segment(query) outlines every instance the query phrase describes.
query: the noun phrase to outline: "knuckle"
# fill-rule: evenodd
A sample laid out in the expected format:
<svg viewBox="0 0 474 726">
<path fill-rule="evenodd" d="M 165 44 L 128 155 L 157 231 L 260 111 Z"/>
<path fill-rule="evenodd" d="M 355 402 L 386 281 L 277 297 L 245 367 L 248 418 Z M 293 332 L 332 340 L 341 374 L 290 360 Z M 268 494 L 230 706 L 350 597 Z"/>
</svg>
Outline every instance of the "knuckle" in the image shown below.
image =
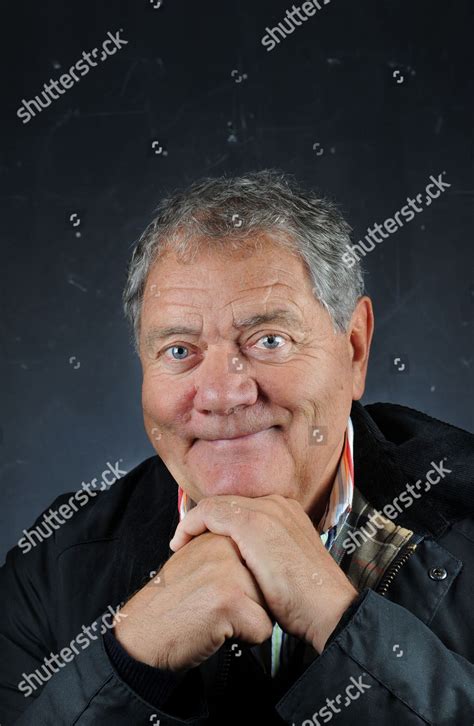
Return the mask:
<svg viewBox="0 0 474 726">
<path fill-rule="evenodd" d="M 213 504 L 213 498 L 211 497 L 203 497 L 198 501 L 196 505 L 196 509 L 198 509 L 202 512 L 207 512 Z"/>
<path fill-rule="evenodd" d="M 224 535 L 216 535 L 216 540 L 212 544 L 212 550 L 223 559 L 226 559 L 238 550 L 236 543 L 232 539 L 231 537 Z"/>
<path fill-rule="evenodd" d="M 279 493 L 277 493 L 273 495 L 276 501 L 280 502 L 285 502 L 286 500 L 286 498 L 282 495 Z"/>
<path fill-rule="evenodd" d="M 268 640 L 272 636 L 273 630 L 273 625 L 272 623 L 266 614 L 262 614 L 262 617 L 260 621 L 257 625 L 257 633 L 254 638 L 255 644 L 261 644 Z"/>
<path fill-rule="evenodd" d="M 216 587 L 214 593 L 214 608 L 216 612 L 222 616 L 228 616 L 230 612 L 235 610 L 242 597 L 242 590 L 237 586 L 232 587 L 228 586 L 224 588 L 220 587 Z"/>
<path fill-rule="evenodd" d="M 269 495 L 268 499 L 278 505 L 280 505 L 284 504 L 287 500 L 284 496 L 278 493 L 274 494 Z"/>
</svg>

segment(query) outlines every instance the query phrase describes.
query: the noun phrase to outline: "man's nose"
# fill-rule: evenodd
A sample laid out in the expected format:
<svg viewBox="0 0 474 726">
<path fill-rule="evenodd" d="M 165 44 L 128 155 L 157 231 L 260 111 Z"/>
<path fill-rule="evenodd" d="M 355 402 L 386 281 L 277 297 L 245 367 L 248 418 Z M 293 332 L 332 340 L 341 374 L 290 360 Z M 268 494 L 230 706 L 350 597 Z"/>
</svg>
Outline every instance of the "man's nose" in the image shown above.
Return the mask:
<svg viewBox="0 0 474 726">
<path fill-rule="evenodd" d="M 255 404 L 258 396 L 257 384 L 249 374 L 249 366 L 247 360 L 230 346 L 214 346 L 208 346 L 204 359 L 200 364 L 197 371 L 195 380 L 196 394 L 194 400 L 194 407 L 203 412 L 210 412 L 222 414 L 227 414 L 237 407 Z"/>
</svg>

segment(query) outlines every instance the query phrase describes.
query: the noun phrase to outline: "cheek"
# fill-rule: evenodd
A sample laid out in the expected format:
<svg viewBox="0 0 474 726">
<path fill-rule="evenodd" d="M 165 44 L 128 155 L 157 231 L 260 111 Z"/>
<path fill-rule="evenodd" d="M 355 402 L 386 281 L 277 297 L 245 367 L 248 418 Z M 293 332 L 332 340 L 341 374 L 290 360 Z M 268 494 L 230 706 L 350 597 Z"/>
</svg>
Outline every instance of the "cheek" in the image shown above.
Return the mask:
<svg viewBox="0 0 474 726">
<path fill-rule="evenodd" d="M 155 421 L 161 421 L 171 416 L 173 407 L 172 398 L 169 392 L 169 387 L 165 386 L 160 376 L 154 376 L 149 371 L 143 376 L 142 387 L 142 406 L 144 415 Z"/>
<path fill-rule="evenodd" d="M 335 371 L 331 371 L 324 361 L 318 360 L 306 360 L 304 365 L 292 365 L 275 377 L 270 388 L 272 401 L 291 409 L 307 408 L 312 405 L 317 405 L 327 397 L 334 385 L 334 375 Z"/>
<path fill-rule="evenodd" d="M 348 357 L 346 348 L 341 344 L 334 348 L 326 351 L 315 360 L 312 365 L 308 375 L 305 376 L 303 383 L 307 390 L 313 392 L 317 398 L 336 402 L 339 396 L 349 387 L 351 372 L 350 361 Z"/>
<path fill-rule="evenodd" d="M 152 383 L 151 378 L 148 373 L 144 375 L 142 382 L 142 392 L 141 390 L 142 406 L 144 412 L 150 412 L 155 408 L 156 398 L 157 398 L 156 393 L 155 387 Z"/>
<path fill-rule="evenodd" d="M 190 401 L 192 401 L 192 393 L 189 389 L 189 383 L 184 388 L 181 382 L 171 382 L 162 375 L 154 375 L 148 372 L 143 376 L 142 387 L 142 407 L 145 419 L 159 423 L 171 428 L 179 422 L 186 422 L 190 414 Z"/>
<path fill-rule="evenodd" d="M 293 412 L 294 422 L 298 422 L 299 435 L 304 437 L 305 433 L 301 431 L 301 427 L 310 426 L 309 432 L 314 424 L 320 424 L 328 427 L 327 435 L 347 407 L 347 401 L 351 399 L 350 368 L 347 364 L 347 357 L 342 350 L 305 360 L 305 366 L 291 366 L 279 382 L 275 379 L 271 397 L 273 402 Z"/>
</svg>

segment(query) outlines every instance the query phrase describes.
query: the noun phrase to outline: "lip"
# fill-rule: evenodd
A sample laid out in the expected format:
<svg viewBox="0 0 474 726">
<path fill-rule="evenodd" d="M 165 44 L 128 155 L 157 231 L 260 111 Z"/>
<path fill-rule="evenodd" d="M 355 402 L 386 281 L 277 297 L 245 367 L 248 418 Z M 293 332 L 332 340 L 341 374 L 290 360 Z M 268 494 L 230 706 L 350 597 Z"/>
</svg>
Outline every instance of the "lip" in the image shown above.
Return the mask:
<svg viewBox="0 0 474 726">
<path fill-rule="evenodd" d="M 196 439 L 194 443 L 200 442 L 215 447 L 229 447 L 244 443 L 258 440 L 261 435 L 277 428 L 273 426 L 251 434 L 230 438 L 209 440 L 205 439 Z"/>
</svg>

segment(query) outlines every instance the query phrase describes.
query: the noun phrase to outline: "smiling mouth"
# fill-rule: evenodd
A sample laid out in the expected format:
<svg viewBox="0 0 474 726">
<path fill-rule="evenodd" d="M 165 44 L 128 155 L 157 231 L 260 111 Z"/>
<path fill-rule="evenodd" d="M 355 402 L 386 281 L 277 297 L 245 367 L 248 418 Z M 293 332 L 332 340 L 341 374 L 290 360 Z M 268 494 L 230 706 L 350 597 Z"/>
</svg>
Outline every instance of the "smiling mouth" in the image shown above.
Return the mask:
<svg viewBox="0 0 474 726">
<path fill-rule="evenodd" d="M 202 442 L 215 447 L 225 447 L 249 442 L 256 441 L 264 434 L 270 431 L 279 429 L 279 426 L 273 426 L 257 432 L 232 438 L 213 439 L 213 440 L 197 438 L 193 440 L 192 445 L 198 442 Z"/>
</svg>

